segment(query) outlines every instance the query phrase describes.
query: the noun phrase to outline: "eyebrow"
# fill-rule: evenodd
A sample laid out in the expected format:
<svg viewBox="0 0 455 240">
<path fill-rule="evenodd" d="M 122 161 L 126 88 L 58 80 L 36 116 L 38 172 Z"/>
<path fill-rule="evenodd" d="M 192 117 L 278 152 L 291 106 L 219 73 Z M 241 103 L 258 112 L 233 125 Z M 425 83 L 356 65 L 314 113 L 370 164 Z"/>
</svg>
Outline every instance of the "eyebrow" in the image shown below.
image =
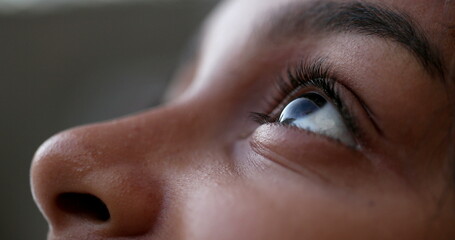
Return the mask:
<svg viewBox="0 0 455 240">
<path fill-rule="evenodd" d="M 346 2 L 316 1 L 317 2 L 292 4 L 287 7 L 279 10 L 277 15 L 271 18 L 271 27 L 268 32 L 272 36 L 285 37 L 294 36 L 300 32 L 304 32 L 308 29 L 319 32 L 349 32 L 378 37 L 396 42 L 411 53 L 431 76 L 438 77 L 444 81 L 445 71 L 440 52 L 431 44 L 423 30 L 406 14 L 376 4 L 356 2 Z"/>
</svg>

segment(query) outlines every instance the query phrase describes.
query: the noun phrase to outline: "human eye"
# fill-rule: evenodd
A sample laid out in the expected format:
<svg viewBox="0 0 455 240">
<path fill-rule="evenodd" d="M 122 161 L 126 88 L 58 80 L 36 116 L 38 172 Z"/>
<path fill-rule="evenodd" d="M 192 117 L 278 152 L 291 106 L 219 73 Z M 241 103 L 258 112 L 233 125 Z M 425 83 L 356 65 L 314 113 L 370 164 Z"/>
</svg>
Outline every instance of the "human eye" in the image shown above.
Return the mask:
<svg viewBox="0 0 455 240">
<path fill-rule="evenodd" d="M 288 69 L 286 77 L 280 77 L 277 83 L 278 95 L 273 100 L 271 104 L 275 106 L 269 113 L 252 113 L 253 120 L 261 124 L 276 124 L 299 129 L 321 135 L 353 148 L 359 148 L 358 138 L 360 133 L 353 115 L 345 103 L 340 92 L 343 91 L 335 76 L 332 76 L 328 67 L 323 60 L 319 60 L 312 63 L 303 62 L 296 67 Z"/>
<path fill-rule="evenodd" d="M 284 108 L 279 117 L 278 122 L 284 125 L 288 125 L 293 126 L 330 137 L 344 143 L 349 146 L 355 146 L 356 144 L 349 130 L 344 122 L 343 118 L 333 103 L 332 103 L 320 94 L 316 92 L 309 92 L 311 93 L 306 93 L 300 96 L 291 102 Z"/>
</svg>

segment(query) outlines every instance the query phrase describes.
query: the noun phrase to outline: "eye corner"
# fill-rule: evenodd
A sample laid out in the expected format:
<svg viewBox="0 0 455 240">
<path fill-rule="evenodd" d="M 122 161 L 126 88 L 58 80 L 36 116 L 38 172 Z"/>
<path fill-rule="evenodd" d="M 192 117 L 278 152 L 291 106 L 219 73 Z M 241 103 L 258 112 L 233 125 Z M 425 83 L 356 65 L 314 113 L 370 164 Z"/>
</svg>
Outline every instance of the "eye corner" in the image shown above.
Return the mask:
<svg viewBox="0 0 455 240">
<path fill-rule="evenodd" d="M 269 123 L 273 123 L 275 120 L 268 114 L 256 112 L 250 112 L 249 114 L 249 118 L 254 122 L 255 122 L 260 125 L 268 124 Z"/>
</svg>

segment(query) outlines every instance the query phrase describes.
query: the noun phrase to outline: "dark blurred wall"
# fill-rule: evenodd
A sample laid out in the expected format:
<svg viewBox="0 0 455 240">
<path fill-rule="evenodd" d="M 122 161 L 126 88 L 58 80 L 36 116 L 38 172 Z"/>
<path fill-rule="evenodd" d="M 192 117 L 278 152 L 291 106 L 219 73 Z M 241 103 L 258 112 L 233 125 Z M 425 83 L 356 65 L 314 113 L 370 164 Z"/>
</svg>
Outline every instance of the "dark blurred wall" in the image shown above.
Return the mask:
<svg viewBox="0 0 455 240">
<path fill-rule="evenodd" d="M 0 176 L 1 180 L 0 217 L 0 239 L 45 239 L 47 228 L 44 219 L 34 205 L 30 191 L 29 176 L 29 165 L 34 152 L 40 143 L 55 133 L 71 126 L 107 119 L 141 110 L 157 103 L 176 65 L 180 53 L 189 38 L 195 31 L 216 1 L 179 1 L 175 0 L 144 3 L 127 3 L 120 4 L 39 12 L 27 11 L 11 14 L 0 14 L 0 108 L 2 112 L 0 116 L 0 157 L 1 161 Z"/>
</svg>

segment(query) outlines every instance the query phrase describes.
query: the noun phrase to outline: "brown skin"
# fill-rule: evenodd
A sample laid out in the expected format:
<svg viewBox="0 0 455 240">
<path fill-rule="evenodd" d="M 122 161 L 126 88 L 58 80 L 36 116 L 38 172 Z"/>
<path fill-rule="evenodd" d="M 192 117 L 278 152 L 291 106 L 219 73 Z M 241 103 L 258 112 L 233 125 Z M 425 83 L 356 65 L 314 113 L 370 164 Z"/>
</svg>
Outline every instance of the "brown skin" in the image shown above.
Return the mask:
<svg viewBox="0 0 455 240">
<path fill-rule="evenodd" d="M 342 239 L 455 239 L 455 193 L 448 149 L 454 149 L 448 133 L 452 123 L 450 101 L 452 92 L 447 85 L 433 79 L 410 53 L 398 44 L 383 39 L 348 33 L 305 35 L 298 40 L 283 40 L 267 45 L 260 33 L 268 25 L 256 23 L 266 22 L 274 10 L 293 2 L 306 2 L 302 0 L 265 1 L 261 0 L 235 0 L 226 3 L 214 14 L 206 26 L 199 57 L 183 68 L 178 77 L 179 84 L 169 93 L 169 102 L 158 108 L 116 120 L 70 129 L 51 138 L 40 147 L 33 161 L 31 174 L 34 197 L 50 224 L 49 239 L 196 239 L 315 239 L 319 240 Z M 325 136 L 296 128 L 272 124 L 259 125 L 249 118 L 249 112 L 267 111 L 271 107 L 266 98 L 276 93 L 274 82 L 290 63 L 297 61 L 303 57 L 326 56 L 335 70 L 344 76 L 341 95 L 351 107 L 366 138 L 358 141 L 361 149 L 352 149 Z M 381 4 L 405 12 L 420 25 L 442 52 L 444 61 L 450 63 L 455 49 L 446 27 L 455 24 L 444 12 L 453 11 L 441 1 L 413 0 L 384 0 Z M 88 193 L 102 200 L 109 210 L 110 220 L 102 221 L 81 211 L 68 211 L 67 207 L 56 204 L 61 193 Z M 374 115 L 382 134 L 373 126 L 372 121 L 353 95 L 361 96 Z"/>
</svg>

